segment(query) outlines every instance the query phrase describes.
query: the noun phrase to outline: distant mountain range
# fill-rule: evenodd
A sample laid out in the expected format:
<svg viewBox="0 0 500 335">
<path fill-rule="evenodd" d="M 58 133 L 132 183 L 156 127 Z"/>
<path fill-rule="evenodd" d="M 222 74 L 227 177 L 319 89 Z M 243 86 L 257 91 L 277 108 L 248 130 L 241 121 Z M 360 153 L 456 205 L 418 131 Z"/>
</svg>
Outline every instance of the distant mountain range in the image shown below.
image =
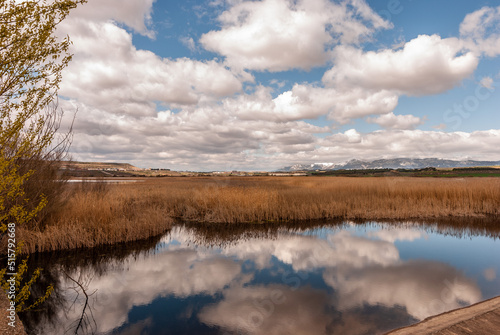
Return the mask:
<svg viewBox="0 0 500 335">
<path fill-rule="evenodd" d="M 393 159 L 382 159 L 370 161 L 366 161 L 354 159 L 343 163 L 325 163 L 303 164 L 297 164 L 280 169 L 280 171 L 314 171 L 319 170 L 323 171 L 328 170 L 335 170 L 346 169 L 350 170 L 359 169 L 420 169 L 428 167 L 443 168 L 473 167 L 490 166 L 500 166 L 500 161 L 484 161 L 464 160 L 460 161 L 431 158 L 420 159 L 402 158 L 397 158 Z"/>
</svg>

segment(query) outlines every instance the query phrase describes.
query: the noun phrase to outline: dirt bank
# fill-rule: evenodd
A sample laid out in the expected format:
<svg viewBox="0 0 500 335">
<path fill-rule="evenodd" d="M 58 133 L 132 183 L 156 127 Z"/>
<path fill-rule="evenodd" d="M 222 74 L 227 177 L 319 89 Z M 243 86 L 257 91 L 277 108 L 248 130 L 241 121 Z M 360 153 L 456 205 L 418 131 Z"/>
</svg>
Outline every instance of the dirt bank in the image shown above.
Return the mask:
<svg viewBox="0 0 500 335">
<path fill-rule="evenodd" d="M 9 335 L 25 335 L 26 333 L 24 329 L 23 325 L 17 314 L 15 315 L 16 319 L 14 324 L 15 328 L 8 324 L 12 321 L 8 318 L 11 313 L 7 310 L 10 306 L 10 302 L 7 297 L 5 293 L 0 289 L 0 334 Z"/>
<path fill-rule="evenodd" d="M 428 318 L 417 324 L 389 332 L 387 335 L 404 335 L 409 334 L 413 335 L 422 334 L 451 335 L 474 334 L 500 334 L 500 297 L 498 297 L 464 308 L 455 310 Z"/>
</svg>

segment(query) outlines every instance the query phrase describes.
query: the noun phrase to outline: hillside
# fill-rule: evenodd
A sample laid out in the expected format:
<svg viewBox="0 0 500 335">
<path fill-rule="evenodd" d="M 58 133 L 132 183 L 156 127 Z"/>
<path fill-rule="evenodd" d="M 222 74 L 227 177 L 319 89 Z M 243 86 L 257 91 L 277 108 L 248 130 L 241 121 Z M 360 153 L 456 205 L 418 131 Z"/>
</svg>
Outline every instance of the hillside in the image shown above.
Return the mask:
<svg viewBox="0 0 500 335">
<path fill-rule="evenodd" d="M 97 170 L 108 170 L 133 171 L 142 171 L 143 169 L 134 166 L 128 163 L 119 163 L 97 162 L 69 162 L 64 165 L 68 168 L 73 169 Z"/>
</svg>

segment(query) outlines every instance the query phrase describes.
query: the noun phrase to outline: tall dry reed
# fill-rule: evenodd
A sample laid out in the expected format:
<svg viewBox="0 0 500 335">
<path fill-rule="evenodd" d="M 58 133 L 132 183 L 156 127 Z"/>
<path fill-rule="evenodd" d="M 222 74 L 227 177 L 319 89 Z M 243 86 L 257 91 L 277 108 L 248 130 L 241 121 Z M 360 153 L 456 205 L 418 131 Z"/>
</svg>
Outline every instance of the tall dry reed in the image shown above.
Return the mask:
<svg viewBox="0 0 500 335">
<path fill-rule="evenodd" d="M 229 223 L 233 222 L 326 219 L 330 218 L 361 219 L 407 219 L 432 218 L 452 216 L 479 216 L 500 214 L 500 179 L 445 179 L 423 178 L 390 178 L 295 177 L 291 178 L 247 178 L 227 179 L 223 182 L 215 182 L 209 179 L 189 180 L 184 187 L 177 187 L 179 180 L 166 180 L 164 186 L 170 190 L 163 199 L 171 204 L 173 215 L 187 220 Z"/>
<path fill-rule="evenodd" d="M 106 190 L 77 190 L 58 214 L 51 217 L 44 231 L 26 233 L 25 237 L 30 251 L 72 248 L 135 240 L 161 233 L 169 227 L 176 218 L 189 221 L 221 223 L 310 220 L 339 218 L 375 220 L 390 219 L 427 219 L 449 217 L 463 217 L 500 216 L 500 178 L 468 178 L 462 179 L 385 177 L 381 178 L 315 177 L 238 177 L 231 178 L 219 177 L 174 177 L 149 179 L 138 183 L 106 186 Z"/>
<path fill-rule="evenodd" d="M 19 239 L 25 242 L 24 252 L 46 251 L 86 247 L 93 247 L 101 245 L 140 240 L 163 233 L 172 226 L 173 220 L 167 213 L 166 208 L 145 194 L 134 193 L 120 187 L 123 185 L 107 185 L 103 183 L 88 183 L 88 185 L 71 185 L 74 189 L 63 208 L 48 218 L 43 230 L 20 230 Z"/>
</svg>

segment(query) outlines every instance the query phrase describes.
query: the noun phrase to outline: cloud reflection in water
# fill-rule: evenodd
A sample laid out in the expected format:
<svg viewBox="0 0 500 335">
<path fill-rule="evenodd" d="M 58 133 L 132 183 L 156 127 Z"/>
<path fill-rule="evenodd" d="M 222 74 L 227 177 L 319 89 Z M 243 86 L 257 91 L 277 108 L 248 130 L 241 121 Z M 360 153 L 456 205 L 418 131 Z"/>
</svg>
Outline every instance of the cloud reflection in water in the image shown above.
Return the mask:
<svg viewBox="0 0 500 335">
<path fill-rule="evenodd" d="M 219 327 L 222 332 L 252 334 L 320 334 L 349 333 L 354 334 L 377 333 L 423 319 L 431 315 L 477 302 L 482 299 L 481 290 L 474 281 L 452 266 L 436 261 L 419 259 L 401 260 L 395 241 L 409 242 L 428 237 L 424 231 L 412 229 L 390 229 L 381 226 L 367 231 L 352 229 L 342 230 L 328 229 L 320 234 L 312 232 L 282 232 L 273 238 L 249 238 L 218 247 L 203 247 L 192 242 L 197 240 L 196 230 L 176 226 L 160 243 L 158 251 L 153 254 L 127 258 L 120 268 L 111 268 L 90 282 L 88 291 L 98 290 L 92 305 L 98 332 L 124 334 L 137 327 L 147 329 L 168 329 L 166 322 L 196 322 L 216 332 Z M 175 301 L 179 309 L 175 315 L 168 315 L 168 321 L 150 316 L 140 322 L 131 320 L 131 310 L 139 310 L 145 314 L 159 299 L 170 305 Z M 58 312 L 62 328 L 79 317 L 80 310 L 73 309 Z M 201 302 L 197 303 L 199 297 L 208 297 Z"/>
</svg>

